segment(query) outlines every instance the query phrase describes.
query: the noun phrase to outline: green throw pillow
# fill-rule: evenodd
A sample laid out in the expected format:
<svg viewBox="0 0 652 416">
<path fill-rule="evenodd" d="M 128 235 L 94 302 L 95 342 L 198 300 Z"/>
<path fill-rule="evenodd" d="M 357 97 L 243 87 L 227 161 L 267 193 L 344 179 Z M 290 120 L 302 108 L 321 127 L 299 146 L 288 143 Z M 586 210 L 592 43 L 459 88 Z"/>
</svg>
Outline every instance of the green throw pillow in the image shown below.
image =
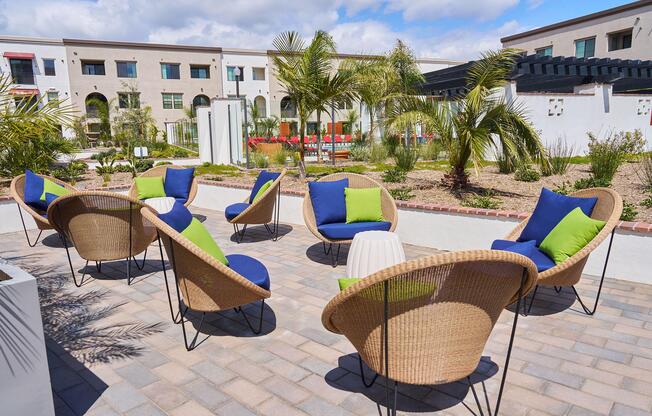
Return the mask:
<svg viewBox="0 0 652 416">
<path fill-rule="evenodd" d="M 225 265 L 228 265 L 228 261 L 222 251 L 204 225 L 197 219 L 193 218 L 190 223 L 181 233 L 185 237 L 207 253 Z"/>
<path fill-rule="evenodd" d="M 588 244 L 602 229 L 607 222 L 592 219 L 584 214 L 579 206 L 573 210 L 564 217 L 550 232 L 541 243 L 539 248 L 558 264 L 566 260 L 578 252 Z"/>
<path fill-rule="evenodd" d="M 166 196 L 164 188 L 164 181 L 162 176 L 155 177 L 136 177 L 135 182 L 138 193 L 138 198 L 140 200 L 158 197 L 164 197 Z"/>
<path fill-rule="evenodd" d="M 437 285 L 433 282 L 424 283 L 420 282 L 411 283 L 401 282 L 400 281 L 398 289 L 395 287 L 389 291 L 388 301 L 393 302 L 404 301 L 424 296 L 431 296 L 436 291 Z M 342 291 L 362 280 L 361 278 L 341 278 L 337 280 L 341 292 Z M 379 301 L 383 300 L 383 297 L 373 296 L 370 297 Z M 369 298 L 369 294 L 367 293 L 362 296 L 368 298 Z M 374 295 L 380 295 L 380 291 L 379 293 L 374 293 Z"/>
<path fill-rule="evenodd" d="M 339 278 L 338 281 L 340 291 L 342 291 L 356 283 L 360 281 L 362 279 L 358 278 Z"/>
<path fill-rule="evenodd" d="M 273 182 L 273 180 L 269 180 L 260 187 L 253 200 L 252 203 L 254 203 L 259 199 L 260 199 L 265 192 L 270 188 Z"/>
<path fill-rule="evenodd" d="M 345 190 L 346 216 L 346 223 L 363 222 L 378 222 L 385 221 L 382 213 L 381 192 L 380 188 L 347 188 Z"/>
<path fill-rule="evenodd" d="M 40 201 L 46 201 L 46 194 L 50 194 L 55 195 L 58 197 L 63 196 L 71 192 L 66 188 L 44 177 L 43 191 L 40 197 Z"/>
</svg>

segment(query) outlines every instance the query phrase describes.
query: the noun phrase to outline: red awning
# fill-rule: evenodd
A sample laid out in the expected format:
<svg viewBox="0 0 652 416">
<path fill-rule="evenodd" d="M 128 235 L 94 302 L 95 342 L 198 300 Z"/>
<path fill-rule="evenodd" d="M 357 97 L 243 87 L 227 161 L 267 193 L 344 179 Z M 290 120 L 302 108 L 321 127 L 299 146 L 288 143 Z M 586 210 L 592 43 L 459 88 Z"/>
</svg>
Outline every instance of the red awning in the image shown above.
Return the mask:
<svg viewBox="0 0 652 416">
<path fill-rule="evenodd" d="M 34 59 L 35 55 L 32 53 L 9 52 L 4 52 L 3 56 L 6 58 L 17 59 Z"/>
<path fill-rule="evenodd" d="M 14 95 L 23 96 L 38 96 L 41 92 L 37 89 L 18 88 L 14 88 L 9 90 L 10 94 Z"/>
</svg>

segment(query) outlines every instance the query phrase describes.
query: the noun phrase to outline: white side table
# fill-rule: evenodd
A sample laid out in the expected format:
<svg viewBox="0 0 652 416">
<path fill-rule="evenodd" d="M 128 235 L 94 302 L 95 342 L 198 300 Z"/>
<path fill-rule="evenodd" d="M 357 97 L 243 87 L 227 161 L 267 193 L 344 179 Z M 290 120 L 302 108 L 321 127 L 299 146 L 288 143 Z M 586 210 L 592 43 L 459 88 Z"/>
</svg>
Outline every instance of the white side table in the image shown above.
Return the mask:
<svg viewBox="0 0 652 416">
<path fill-rule="evenodd" d="M 365 231 L 355 235 L 351 246 L 349 250 L 347 261 L 347 277 L 352 277 L 363 278 L 383 269 L 406 261 L 404 250 L 399 237 L 396 233 L 384 231 Z"/>
<path fill-rule="evenodd" d="M 169 212 L 173 207 L 175 202 L 175 198 L 169 197 L 154 197 L 156 198 L 151 198 L 143 200 L 142 202 L 154 209 L 157 213 L 161 214 Z"/>
</svg>

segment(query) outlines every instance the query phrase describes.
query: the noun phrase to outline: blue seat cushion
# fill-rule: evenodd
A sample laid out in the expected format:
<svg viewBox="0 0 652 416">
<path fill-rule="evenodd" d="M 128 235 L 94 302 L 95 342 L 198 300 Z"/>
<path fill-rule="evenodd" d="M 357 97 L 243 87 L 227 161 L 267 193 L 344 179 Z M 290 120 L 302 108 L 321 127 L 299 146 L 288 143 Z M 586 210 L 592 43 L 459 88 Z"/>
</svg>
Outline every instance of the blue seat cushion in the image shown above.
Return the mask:
<svg viewBox="0 0 652 416">
<path fill-rule="evenodd" d="M 498 250 L 508 251 L 524 255 L 532 260 L 536 265 L 538 272 L 542 272 L 555 266 L 556 264 L 553 260 L 540 250 L 536 245 L 534 240 L 518 242 L 507 240 L 495 240 L 492 244 L 491 249 Z"/>
<path fill-rule="evenodd" d="M 253 187 L 249 199 L 249 203 L 253 203 L 253 199 L 257 194 L 260 188 L 266 183 L 271 180 L 273 181 L 277 179 L 281 174 L 277 172 L 271 172 L 263 170 L 259 174 Z"/>
<path fill-rule="evenodd" d="M 317 226 L 333 223 L 342 223 L 346 222 L 346 206 L 345 193 L 344 189 L 349 186 L 348 178 L 336 181 L 309 182 L 309 193 Z"/>
<path fill-rule="evenodd" d="M 44 179 L 40 176 L 28 169 L 25 171 L 24 198 L 25 203 L 33 208 L 43 211 L 46 211 L 48 207 L 47 201 L 42 201 L 41 198 L 44 188 Z"/>
<path fill-rule="evenodd" d="M 230 268 L 261 288 L 268 290 L 270 289 L 270 281 L 269 274 L 265 266 L 259 261 L 249 256 L 238 254 L 234 254 L 226 256 Z"/>
<path fill-rule="evenodd" d="M 173 197 L 178 200 L 183 199 L 183 204 L 188 199 L 194 176 L 195 168 L 186 168 L 180 169 L 172 168 L 168 168 L 165 173 L 164 188 L 166 196 Z"/>
<path fill-rule="evenodd" d="M 327 238 L 336 240 L 345 239 L 352 239 L 357 233 L 365 231 L 387 231 L 392 227 L 390 222 L 378 221 L 380 222 L 371 222 L 337 223 L 324 224 L 318 227 L 318 231 Z"/>
<path fill-rule="evenodd" d="M 225 212 L 225 216 L 228 221 L 230 221 L 236 217 L 240 214 L 251 205 L 247 203 L 236 203 L 226 207 Z"/>
<path fill-rule="evenodd" d="M 574 209 L 578 207 L 590 218 L 598 198 L 584 198 L 572 197 L 558 194 L 543 187 L 536 207 L 517 241 L 527 241 L 534 240 L 537 247 L 556 225 L 569 213 Z"/>
</svg>

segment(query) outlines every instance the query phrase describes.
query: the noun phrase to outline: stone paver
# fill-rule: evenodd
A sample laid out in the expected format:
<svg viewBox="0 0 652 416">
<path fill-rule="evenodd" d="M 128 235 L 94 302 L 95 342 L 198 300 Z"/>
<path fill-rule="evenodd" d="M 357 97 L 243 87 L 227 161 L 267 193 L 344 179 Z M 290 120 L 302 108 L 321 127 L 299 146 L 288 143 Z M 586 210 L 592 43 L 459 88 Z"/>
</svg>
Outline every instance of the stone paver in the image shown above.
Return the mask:
<svg viewBox="0 0 652 416">
<path fill-rule="evenodd" d="M 321 323 L 321 308 L 338 292 L 336 279 L 345 275 L 346 248 L 342 250 L 339 266 L 333 269 L 317 240 L 302 225 L 282 226 L 282 237 L 277 243 L 269 240 L 263 227 L 251 227 L 241 245 L 231 240 L 232 230 L 220 212 L 195 209 L 227 254 L 242 253 L 258 258 L 270 269 L 273 297 L 268 300 L 263 335 L 253 336 L 239 314 L 229 311 L 207 315 L 204 333 L 210 335 L 194 352 L 185 352 L 180 326 L 172 324 L 157 245 L 151 246 L 144 271 L 135 271 L 136 281 L 130 286 L 125 285 L 125 262 L 106 262 L 100 275 L 91 269 L 92 278 L 81 289 L 72 286 L 65 254 L 56 236 L 51 233 L 34 248 L 28 248 L 21 233 L 4 234 L 0 240 L 0 256 L 35 274 L 39 279 L 45 334 L 57 415 L 113 416 L 118 415 L 362 415 L 377 414 L 377 403 L 384 403 L 385 391 L 382 382 L 367 390 L 361 384 L 355 351 L 345 338 L 325 331 Z M 541 288 L 531 315 L 520 320 L 500 414 L 535 416 L 643 415 L 652 413 L 652 286 L 606 279 L 599 311 L 593 318 L 580 314 L 569 289 L 558 295 L 551 289 Z M 465 381 L 437 386 L 400 386 L 399 405 L 402 414 L 468 415 L 476 405 Z M 501 316 L 486 347 L 476 377 L 483 379 L 492 405 L 496 397 L 513 314 L 506 310 Z M 586 275 L 577 288 L 590 299 L 596 293 L 598 281 Z M 436 253 L 433 249 L 406 245 L 408 259 Z M 72 251 L 74 264 L 79 268 L 84 262 Z M 482 383 L 475 384 L 482 395 Z M 253 315 L 255 306 L 246 310 Z"/>
</svg>

